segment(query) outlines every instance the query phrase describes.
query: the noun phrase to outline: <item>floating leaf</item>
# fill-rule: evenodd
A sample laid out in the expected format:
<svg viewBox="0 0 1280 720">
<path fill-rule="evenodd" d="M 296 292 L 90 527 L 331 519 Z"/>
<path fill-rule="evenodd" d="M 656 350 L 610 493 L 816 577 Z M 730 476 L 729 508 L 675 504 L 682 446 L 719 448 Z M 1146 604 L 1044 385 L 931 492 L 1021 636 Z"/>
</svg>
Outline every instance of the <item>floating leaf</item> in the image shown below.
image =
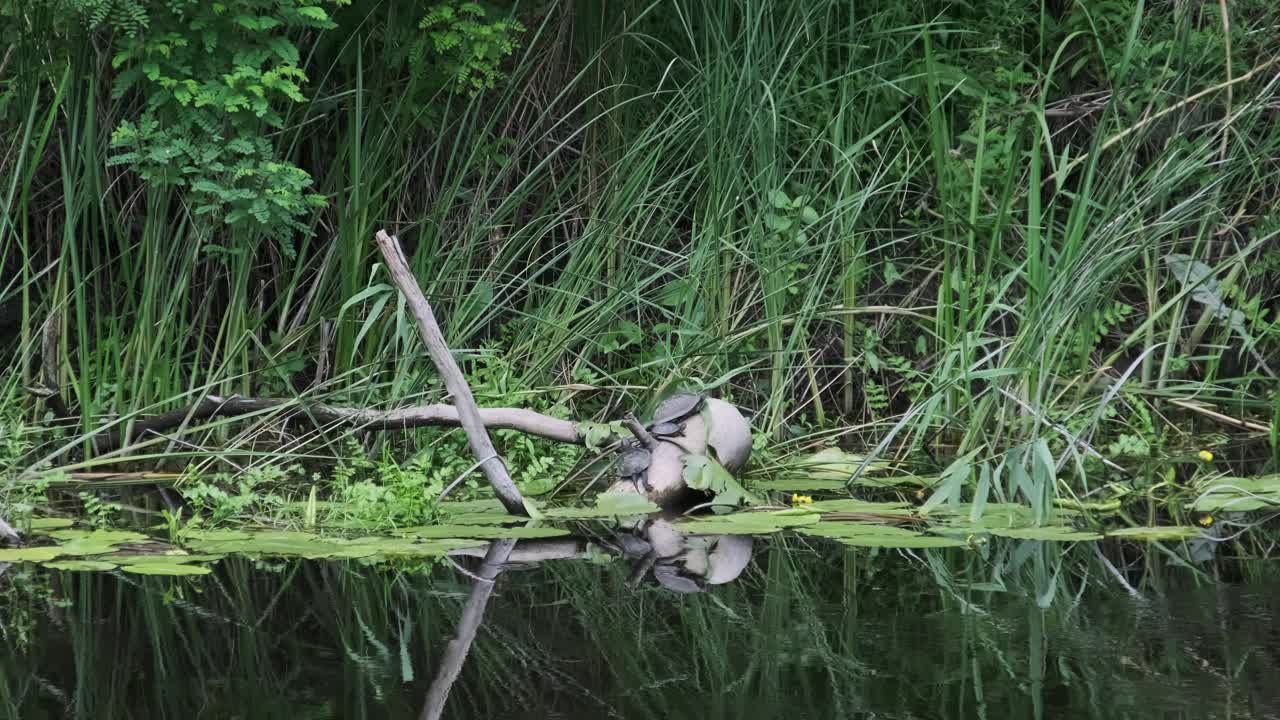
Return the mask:
<svg viewBox="0 0 1280 720">
<path fill-rule="evenodd" d="M 747 511 L 730 513 L 711 517 L 705 517 L 679 522 L 675 526 L 680 532 L 690 534 L 714 535 L 727 534 L 752 535 L 771 533 L 786 528 L 817 524 L 820 520 L 819 514 L 806 509 L 763 512 L 759 511 Z"/>
<path fill-rule="evenodd" d="M 1201 536 L 1201 530 L 1193 526 L 1139 526 L 1113 529 L 1105 532 L 1106 537 L 1148 541 L 1173 541 L 1197 538 Z"/>
<path fill-rule="evenodd" d="M 183 564 L 216 561 L 221 559 L 225 556 L 221 554 L 189 554 L 184 551 L 180 551 L 176 553 L 150 554 L 114 554 L 101 556 L 97 559 L 123 565 L 152 564 Z"/>
<path fill-rule="evenodd" d="M 990 503 L 986 504 L 977 520 L 973 520 L 975 504 L 960 503 L 956 505 L 939 508 L 929 515 L 931 522 L 963 527 L 967 529 L 1016 528 L 1036 527 L 1036 511 L 1026 505 L 1015 503 Z M 1050 524 L 1061 525 L 1079 515 L 1078 511 L 1062 508 L 1057 508 Z"/>
<path fill-rule="evenodd" d="M 42 517 L 40 518 L 31 518 L 28 523 L 29 529 L 36 534 L 41 534 L 40 531 L 54 530 L 71 527 L 75 521 L 69 518 Z"/>
<path fill-rule="evenodd" d="M 0 549 L 0 563 L 35 562 L 45 562 L 65 554 L 61 547 L 55 546 L 43 546 L 41 547 L 32 547 Z"/>
<path fill-rule="evenodd" d="M 900 502 L 875 502 L 856 499 L 834 499 L 814 502 L 808 507 L 812 510 L 822 512 L 847 512 L 893 514 L 912 513 L 912 508 L 909 504 Z"/>
<path fill-rule="evenodd" d="M 964 539 L 932 535 L 897 527 L 871 523 L 824 521 L 819 523 L 799 528 L 798 532 L 807 535 L 830 538 L 847 545 L 862 547 L 908 548 L 932 548 L 959 547 L 967 545 Z"/>
<path fill-rule="evenodd" d="M 546 518 L 555 519 L 573 519 L 623 517 L 648 514 L 659 511 L 659 507 L 651 501 L 640 494 L 628 492 L 604 492 L 595 497 L 595 507 L 565 507 L 544 509 L 543 513 Z"/>
<path fill-rule="evenodd" d="M 91 541 L 95 543 L 116 543 L 116 544 L 147 541 L 151 538 L 138 532 L 118 530 L 81 530 L 69 529 L 67 530 L 59 530 L 48 533 L 51 537 L 66 541 Z"/>
<path fill-rule="evenodd" d="M 504 509 L 500 501 L 493 497 L 472 500 L 443 502 L 435 507 L 441 513 L 450 515 L 476 513 L 481 513 Z"/>
<path fill-rule="evenodd" d="M 200 565 L 153 563 L 151 564 L 138 564 L 122 566 L 120 569 L 126 572 L 143 575 L 168 576 L 205 575 L 211 572 L 210 568 Z"/>
<path fill-rule="evenodd" d="M 986 528 L 986 531 L 993 535 L 1015 539 L 1037 540 L 1059 542 L 1082 541 L 1093 541 L 1100 540 L 1103 536 L 1095 532 L 1080 530 L 1070 526 L 1054 525 L 1047 526 L 1016 528 Z"/>
<path fill-rule="evenodd" d="M 355 539 L 349 542 L 353 546 L 363 546 L 372 547 L 376 552 L 378 556 L 437 556 L 446 554 L 451 551 L 467 548 L 474 548 L 479 545 L 473 541 L 450 538 L 419 542 L 412 538 L 368 537 Z"/>
<path fill-rule="evenodd" d="M 406 528 L 396 534 L 420 538 L 439 539 L 456 538 L 479 539 L 529 539 L 565 536 L 571 534 L 566 529 L 546 526 L 524 526 L 512 527 L 496 526 L 437 525 Z"/>
<path fill-rule="evenodd" d="M 66 561 L 54 561 L 43 563 L 43 567 L 51 569 L 70 571 L 109 571 L 118 567 L 113 563 L 100 561 L 84 560 L 68 560 Z"/>
<path fill-rule="evenodd" d="M 52 537 L 65 541 L 60 547 L 64 555 L 74 556 L 97 555 L 113 552 L 120 544 L 143 542 L 150 540 L 148 536 L 136 532 L 113 530 L 59 530 L 48 533 Z"/>
<path fill-rule="evenodd" d="M 839 481 L 841 488 L 853 477 L 854 473 L 866 463 L 863 473 L 881 472 L 889 468 L 889 464 L 878 460 L 867 463 L 865 455 L 851 453 L 839 448 L 831 447 L 790 460 L 784 470 L 784 476 L 820 480 Z"/>
<path fill-rule="evenodd" d="M 179 532 L 179 538 L 186 540 L 204 540 L 213 541 L 242 540 L 252 537 L 252 533 L 238 530 L 218 529 L 185 529 Z"/>
</svg>

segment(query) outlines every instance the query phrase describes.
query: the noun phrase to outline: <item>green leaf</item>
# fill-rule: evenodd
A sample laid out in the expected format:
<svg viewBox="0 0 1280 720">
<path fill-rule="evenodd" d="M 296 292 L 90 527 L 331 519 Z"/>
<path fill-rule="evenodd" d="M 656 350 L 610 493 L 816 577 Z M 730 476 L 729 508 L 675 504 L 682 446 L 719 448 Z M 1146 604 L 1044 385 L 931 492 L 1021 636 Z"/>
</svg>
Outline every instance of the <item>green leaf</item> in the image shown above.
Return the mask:
<svg viewBox="0 0 1280 720">
<path fill-rule="evenodd" d="M 961 488 L 972 472 L 972 459 L 976 456 L 978 451 L 974 450 L 956 459 L 942 472 L 940 481 L 932 494 L 920 509 L 921 514 L 925 514 L 945 502 L 955 504 L 959 503 Z"/>
<path fill-rule="evenodd" d="M 765 224 L 771 230 L 778 233 L 785 233 L 793 226 L 793 222 L 788 218 L 768 212 L 765 216 Z"/>
<path fill-rule="evenodd" d="M 169 576 L 206 575 L 212 572 L 208 567 L 197 565 L 154 563 L 156 564 L 130 565 L 121 567 L 122 571 L 142 575 Z"/>
<path fill-rule="evenodd" d="M 118 567 L 113 563 L 100 561 L 78 560 L 68 560 L 66 561 L 52 561 L 43 563 L 43 567 L 51 569 L 70 571 L 109 571 Z"/>
<path fill-rule="evenodd" d="M 51 560 L 64 554 L 60 547 L 53 546 L 33 547 L 22 548 L 0 549 L 0 563 L 39 562 Z"/>
</svg>

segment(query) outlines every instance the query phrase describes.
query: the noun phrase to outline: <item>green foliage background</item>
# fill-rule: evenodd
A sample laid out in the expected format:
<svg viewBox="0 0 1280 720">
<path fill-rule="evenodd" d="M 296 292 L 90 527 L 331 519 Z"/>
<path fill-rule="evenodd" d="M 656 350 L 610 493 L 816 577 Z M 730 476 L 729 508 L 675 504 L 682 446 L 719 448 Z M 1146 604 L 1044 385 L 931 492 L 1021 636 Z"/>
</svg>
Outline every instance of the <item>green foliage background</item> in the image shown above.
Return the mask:
<svg viewBox="0 0 1280 720">
<path fill-rule="evenodd" d="M 1132 464 L 1193 454 L 1204 430 L 1223 431 L 1221 461 L 1276 463 L 1278 319 L 1280 9 L 1268 0 L 1205 4 L 1150 0 L 864 3 L 671 0 L 646 4 L 287 0 L 0 0 L 0 343 L 10 370 L 0 382 L 5 414 L 25 430 L 21 467 L 195 462 L 216 469 L 346 457 L 332 430 L 218 422 L 181 429 L 181 440 L 142 437 L 125 453 L 97 460 L 84 435 L 211 394 L 285 395 L 375 407 L 441 399 L 403 304 L 386 282 L 370 237 L 383 226 L 399 234 L 485 404 L 533 407 L 565 416 L 606 419 L 676 386 L 710 387 L 745 408 L 776 455 L 824 438 L 853 439 L 886 453 L 936 448 L 972 459 L 971 485 L 985 464 L 1017 496 L 1023 476 L 1039 477 L 1025 500 L 1090 490 L 1101 460 L 1084 448 L 1118 443 Z M 1256 428 L 1242 435 L 1168 403 L 1198 401 Z M 1214 283 L 1176 274 L 1170 256 L 1191 257 Z M 425 430 L 407 437 L 417 447 L 456 442 Z M 362 451 L 378 457 L 386 438 L 360 433 Z M 530 449 L 527 464 L 546 475 L 545 450 Z M 26 391 L 35 386 L 60 398 L 67 411 Z"/>
</svg>

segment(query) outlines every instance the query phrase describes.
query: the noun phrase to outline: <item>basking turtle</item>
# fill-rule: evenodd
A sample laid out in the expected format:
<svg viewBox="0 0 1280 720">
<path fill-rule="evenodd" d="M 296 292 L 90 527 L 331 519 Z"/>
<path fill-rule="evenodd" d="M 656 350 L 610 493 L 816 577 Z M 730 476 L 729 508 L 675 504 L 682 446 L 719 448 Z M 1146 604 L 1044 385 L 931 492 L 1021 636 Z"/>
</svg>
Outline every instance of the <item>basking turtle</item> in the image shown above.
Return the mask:
<svg viewBox="0 0 1280 720">
<path fill-rule="evenodd" d="M 647 477 L 647 472 L 652 460 L 652 453 L 647 449 L 639 447 L 632 447 L 622 452 L 620 457 L 617 471 L 620 478 L 628 479 L 636 485 L 637 491 L 652 489 Z"/>
<path fill-rule="evenodd" d="M 668 437 L 677 436 L 683 433 L 684 427 L 683 423 L 671 422 L 663 422 L 652 425 L 648 430 L 654 437 Z"/>
<path fill-rule="evenodd" d="M 663 425 L 669 423 L 679 423 L 700 410 L 705 400 L 703 395 L 695 393 L 677 393 L 661 402 L 656 409 L 652 421 L 653 426 Z"/>
<path fill-rule="evenodd" d="M 685 430 L 686 420 L 701 410 L 705 403 L 705 396 L 694 393 L 678 393 L 661 402 L 655 411 L 649 430 L 654 437 L 673 437 L 682 435 Z"/>
</svg>

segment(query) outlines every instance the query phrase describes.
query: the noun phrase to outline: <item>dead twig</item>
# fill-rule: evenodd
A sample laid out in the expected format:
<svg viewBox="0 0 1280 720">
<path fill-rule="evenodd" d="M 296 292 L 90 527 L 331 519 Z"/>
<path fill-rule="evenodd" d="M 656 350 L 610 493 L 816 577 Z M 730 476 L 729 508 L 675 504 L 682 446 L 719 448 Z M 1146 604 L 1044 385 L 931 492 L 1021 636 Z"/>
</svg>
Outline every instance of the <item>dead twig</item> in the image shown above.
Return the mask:
<svg viewBox="0 0 1280 720">
<path fill-rule="evenodd" d="M 415 319 L 419 333 L 455 404 L 459 422 L 467 436 L 473 454 L 481 463 L 481 469 L 493 488 L 497 497 L 510 514 L 527 515 L 522 496 L 490 439 L 480 412 L 472 393 L 445 340 L 431 308 L 412 273 L 397 239 L 380 229 L 376 235 L 376 240 L 393 281 L 399 289 Z"/>
</svg>

